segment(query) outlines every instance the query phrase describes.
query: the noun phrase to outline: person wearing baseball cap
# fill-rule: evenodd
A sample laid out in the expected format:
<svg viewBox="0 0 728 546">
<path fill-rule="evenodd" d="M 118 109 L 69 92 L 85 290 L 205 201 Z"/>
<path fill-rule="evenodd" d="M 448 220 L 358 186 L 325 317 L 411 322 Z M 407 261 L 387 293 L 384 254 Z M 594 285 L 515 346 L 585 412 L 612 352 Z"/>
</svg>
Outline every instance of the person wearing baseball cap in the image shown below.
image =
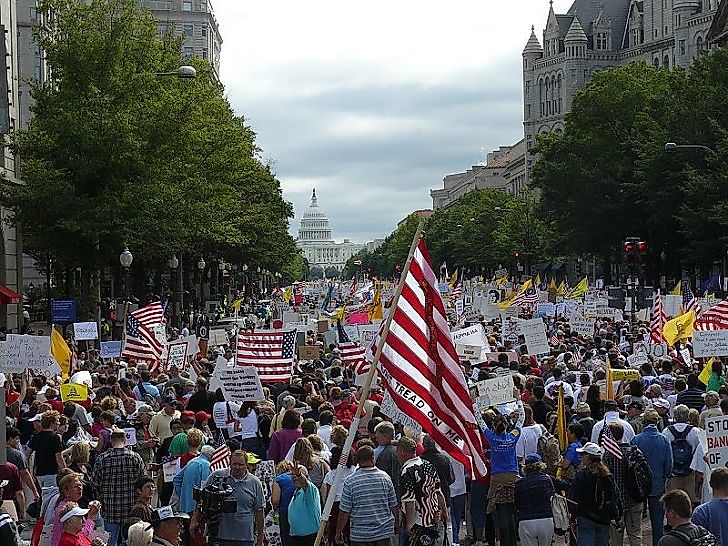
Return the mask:
<svg viewBox="0 0 728 546">
<path fill-rule="evenodd" d="M 171 506 L 164 506 L 153 510 L 150 522 L 153 528 L 154 532 L 152 540 L 152 545 L 163 546 L 180 546 L 183 527 L 183 520 L 188 520 L 189 516 L 184 513 L 178 513 L 173 510 Z"/>
<path fill-rule="evenodd" d="M 63 530 L 58 546 L 102 546 L 101 539 L 96 539 L 92 540 L 83 532 L 85 524 L 85 519 L 90 510 L 79 507 L 77 503 L 73 502 L 68 502 L 62 509 L 59 520 Z"/>
</svg>

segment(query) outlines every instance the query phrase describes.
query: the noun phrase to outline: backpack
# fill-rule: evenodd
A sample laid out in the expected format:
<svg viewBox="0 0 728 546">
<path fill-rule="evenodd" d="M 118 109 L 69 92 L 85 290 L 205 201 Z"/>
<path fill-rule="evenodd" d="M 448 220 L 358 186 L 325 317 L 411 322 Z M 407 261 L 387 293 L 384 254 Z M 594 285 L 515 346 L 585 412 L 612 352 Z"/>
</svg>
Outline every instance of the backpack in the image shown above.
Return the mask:
<svg viewBox="0 0 728 546">
<path fill-rule="evenodd" d="M 614 481 L 611 476 L 594 476 L 594 516 L 597 521 L 609 522 L 621 520 L 623 512 L 622 504 Z"/>
<path fill-rule="evenodd" d="M 557 438 L 542 426 L 542 434 L 537 443 L 537 452 L 542 458 L 547 467 L 547 472 L 550 474 L 555 476 L 562 459 L 559 443 Z"/>
<path fill-rule="evenodd" d="M 146 391 L 146 390 L 141 379 L 137 386 L 143 402 L 151 407 L 153 411 L 158 412 L 160 409 L 159 403 L 156 398 Z"/>
<path fill-rule="evenodd" d="M 636 446 L 632 446 L 624 458 L 623 463 L 625 467 L 624 479 L 627 492 L 632 499 L 637 502 L 643 502 L 651 494 L 653 477 L 651 469 L 641 450 Z"/>
<path fill-rule="evenodd" d="M 689 546 L 716 546 L 719 544 L 715 535 L 703 527 L 701 526 L 697 526 L 699 531 L 698 535 L 692 538 L 688 536 L 688 534 L 676 528 L 671 529 L 667 534 L 676 537 Z"/>
<path fill-rule="evenodd" d="M 688 475 L 691 471 L 690 467 L 693 456 L 693 448 L 687 440 L 687 437 L 693 427 L 688 424 L 682 432 L 678 432 L 673 424 L 668 429 L 674 438 L 671 444 L 673 459 L 673 476 L 680 477 Z"/>
</svg>

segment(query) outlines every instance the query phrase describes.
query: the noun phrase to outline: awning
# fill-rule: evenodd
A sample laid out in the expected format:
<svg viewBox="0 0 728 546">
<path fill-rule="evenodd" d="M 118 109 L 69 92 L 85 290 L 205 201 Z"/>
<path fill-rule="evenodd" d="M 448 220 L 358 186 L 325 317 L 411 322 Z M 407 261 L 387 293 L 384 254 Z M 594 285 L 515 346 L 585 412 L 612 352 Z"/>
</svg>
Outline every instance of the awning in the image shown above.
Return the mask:
<svg viewBox="0 0 728 546">
<path fill-rule="evenodd" d="M 17 304 L 21 303 L 22 296 L 18 293 L 9 288 L 3 284 L 0 284 L 0 305 Z"/>
</svg>

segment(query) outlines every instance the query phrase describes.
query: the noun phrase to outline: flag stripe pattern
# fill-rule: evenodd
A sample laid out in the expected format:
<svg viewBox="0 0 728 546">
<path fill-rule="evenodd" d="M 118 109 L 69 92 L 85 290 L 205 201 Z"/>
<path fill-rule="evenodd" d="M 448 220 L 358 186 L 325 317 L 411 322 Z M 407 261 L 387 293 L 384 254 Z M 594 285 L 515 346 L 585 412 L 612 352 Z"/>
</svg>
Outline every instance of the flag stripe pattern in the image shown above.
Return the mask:
<svg viewBox="0 0 728 546">
<path fill-rule="evenodd" d="M 700 313 L 701 307 L 699 299 L 695 295 L 692 291 L 690 285 L 689 281 L 683 281 L 682 285 L 683 289 L 682 294 L 683 300 L 683 304 L 684 312 L 687 313 L 694 309 L 697 317 Z"/>
<path fill-rule="evenodd" d="M 370 370 L 370 365 L 365 356 L 366 350 L 365 348 L 351 341 L 340 322 L 337 322 L 338 342 L 338 346 L 342 363 L 352 368 L 357 375 L 366 374 Z"/>
<path fill-rule="evenodd" d="M 724 299 L 708 309 L 694 322 L 694 329 L 698 331 L 717 330 L 728 329 L 728 299 Z"/>
<path fill-rule="evenodd" d="M 425 241 L 421 238 L 416 249 L 396 308 L 391 311 L 394 315 L 381 354 L 378 368 L 384 384 L 400 410 L 417 421 L 425 433 L 429 434 L 438 445 L 477 476 L 483 476 L 487 473 L 481 436 L 476 423 L 471 399 L 450 334 L 447 317 Z"/>
<path fill-rule="evenodd" d="M 261 382 L 288 382 L 292 375 L 292 368 L 295 350 L 296 331 L 259 331 L 253 332 L 242 330 L 238 332 L 236 365 L 241 366 L 256 366 Z"/>
<path fill-rule="evenodd" d="M 211 471 L 221 470 L 229 467 L 231 453 L 229 447 L 224 443 L 216 448 L 212 455 L 210 467 Z"/>
<path fill-rule="evenodd" d="M 621 450 L 618 443 L 615 439 L 611 430 L 607 424 L 605 423 L 603 430 L 601 446 L 605 451 L 605 452 L 609 453 L 616 458 L 621 460 L 623 457 Z"/>
<path fill-rule="evenodd" d="M 163 322 L 164 316 L 164 309 L 158 301 L 129 313 L 126 320 L 126 331 L 124 347 L 122 353 L 122 358 L 134 358 L 156 362 L 162 357 L 163 343 L 155 335 L 154 328 Z"/>
<path fill-rule="evenodd" d="M 654 296 L 651 322 L 650 343 L 658 344 L 663 342 L 662 330 L 667 320 L 666 311 L 659 292 L 659 290 Z"/>
</svg>

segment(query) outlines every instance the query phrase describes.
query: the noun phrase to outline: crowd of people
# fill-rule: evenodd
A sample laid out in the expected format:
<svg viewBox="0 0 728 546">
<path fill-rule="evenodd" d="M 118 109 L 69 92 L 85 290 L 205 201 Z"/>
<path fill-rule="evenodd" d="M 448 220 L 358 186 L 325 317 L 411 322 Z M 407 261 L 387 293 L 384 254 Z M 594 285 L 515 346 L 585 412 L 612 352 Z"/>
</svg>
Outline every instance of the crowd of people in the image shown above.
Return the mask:
<svg viewBox="0 0 728 546">
<path fill-rule="evenodd" d="M 306 343 L 321 347 L 319 360 L 295 362 L 290 382 L 264 385 L 264 400 L 237 404 L 209 386 L 217 357 L 233 360 L 232 344 L 211 348 L 182 369 L 154 367 L 147 363 L 100 359 L 97 351 L 79 352 L 73 370 L 87 372 L 92 387 L 87 401 L 61 402 L 59 380 L 27 373 L 6 376 L 7 463 L 0 465 L 0 487 L 9 512 L 0 512 L 0 544 L 21 544 L 16 523 L 32 530 L 32 546 L 150 546 L 195 546 L 206 543 L 230 546 L 313 546 L 328 498 L 335 498 L 323 537 L 326 544 L 426 546 L 467 542 L 475 546 L 548 546 L 557 539 L 581 546 L 657 545 L 664 546 L 728 544 L 728 468 L 709 468 L 705 438 L 705 419 L 728 414 L 728 389 L 721 359 L 714 359 L 707 384 L 699 380 L 703 362 L 684 362 L 678 353 L 659 360 L 650 358 L 627 379 L 609 384 L 609 370 L 627 369 L 627 358 L 646 332 L 644 326 L 598 320 L 593 337 L 576 334 L 567 321 L 547 319 L 554 331 L 552 353 L 541 358 L 528 353 L 522 338 L 502 339 L 499 321 L 481 321 L 495 360 L 460 362 L 469 385 L 508 373 L 513 378 L 515 402 L 497 407 L 475 406 L 477 425 L 481 428 L 489 472 L 477 478 L 421 431 L 396 422 L 381 412 L 382 388 L 375 383 L 364 401 L 353 370 L 344 364 L 336 344 L 326 345 L 324 335 L 308 331 Z M 363 407 L 351 452 L 341 456 L 359 404 Z M 559 423 L 566 428 L 566 443 L 559 443 Z M 643 522 L 649 522 L 650 533 L 643 536 Z M 334 480 L 339 469 L 344 479 Z"/>
</svg>

